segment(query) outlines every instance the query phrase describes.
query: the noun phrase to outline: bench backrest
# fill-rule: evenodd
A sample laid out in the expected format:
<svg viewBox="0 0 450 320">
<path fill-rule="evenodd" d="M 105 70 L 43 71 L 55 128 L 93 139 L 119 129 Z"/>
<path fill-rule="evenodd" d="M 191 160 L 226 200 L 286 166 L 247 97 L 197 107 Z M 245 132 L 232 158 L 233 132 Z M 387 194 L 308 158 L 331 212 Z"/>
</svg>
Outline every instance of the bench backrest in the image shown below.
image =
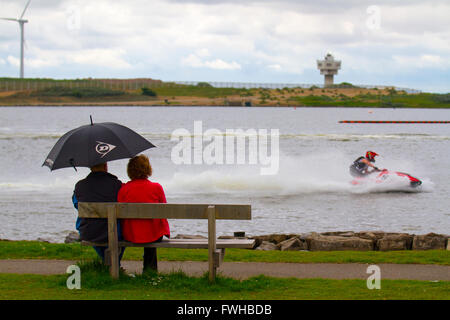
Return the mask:
<svg viewBox="0 0 450 320">
<path fill-rule="evenodd" d="M 156 203 L 110 203 L 88 202 L 80 202 L 78 206 L 78 215 L 82 218 L 108 218 L 108 212 L 115 211 L 115 216 L 119 219 L 127 218 L 136 219 L 160 218 L 171 219 L 208 219 L 208 207 L 214 206 L 215 214 L 215 219 L 242 220 L 251 220 L 251 205 L 218 204 L 178 204 Z"/>
</svg>

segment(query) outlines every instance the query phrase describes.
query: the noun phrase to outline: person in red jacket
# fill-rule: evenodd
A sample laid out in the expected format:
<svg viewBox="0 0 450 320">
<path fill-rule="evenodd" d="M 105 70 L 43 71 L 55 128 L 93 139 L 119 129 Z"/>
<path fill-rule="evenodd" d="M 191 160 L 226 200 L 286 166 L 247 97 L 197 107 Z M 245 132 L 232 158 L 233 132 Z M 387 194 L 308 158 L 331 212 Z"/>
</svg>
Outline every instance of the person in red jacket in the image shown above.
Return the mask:
<svg viewBox="0 0 450 320">
<path fill-rule="evenodd" d="M 123 185 L 119 191 L 118 196 L 118 202 L 139 203 L 166 203 L 165 193 L 162 187 L 159 183 L 152 182 L 148 179 L 152 174 L 152 169 L 148 157 L 144 155 L 139 155 L 129 160 L 127 168 L 127 173 L 131 181 Z M 170 231 L 168 223 L 166 219 L 122 219 L 121 224 L 123 238 L 128 241 L 136 243 L 142 243 L 157 242 L 162 240 L 163 236 L 170 237 Z M 157 270 L 157 257 L 156 248 L 144 248 L 144 271 L 150 269 Z"/>
</svg>

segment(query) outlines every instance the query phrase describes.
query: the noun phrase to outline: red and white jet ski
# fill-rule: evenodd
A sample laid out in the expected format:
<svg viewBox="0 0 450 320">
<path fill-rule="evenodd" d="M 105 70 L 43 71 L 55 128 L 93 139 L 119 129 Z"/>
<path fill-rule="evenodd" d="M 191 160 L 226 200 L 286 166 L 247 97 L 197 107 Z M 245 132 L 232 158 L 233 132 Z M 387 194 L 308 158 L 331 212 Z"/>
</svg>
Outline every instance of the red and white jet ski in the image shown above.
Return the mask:
<svg viewBox="0 0 450 320">
<path fill-rule="evenodd" d="M 359 177 L 355 177 L 351 182 L 351 184 L 356 185 L 362 185 L 367 183 L 373 181 L 377 184 L 385 183 L 390 180 L 400 181 L 404 181 L 406 186 L 413 188 L 419 187 L 422 183 L 422 181 L 414 177 L 409 174 L 401 172 L 392 171 L 384 170 L 375 171 L 365 176 Z"/>
</svg>

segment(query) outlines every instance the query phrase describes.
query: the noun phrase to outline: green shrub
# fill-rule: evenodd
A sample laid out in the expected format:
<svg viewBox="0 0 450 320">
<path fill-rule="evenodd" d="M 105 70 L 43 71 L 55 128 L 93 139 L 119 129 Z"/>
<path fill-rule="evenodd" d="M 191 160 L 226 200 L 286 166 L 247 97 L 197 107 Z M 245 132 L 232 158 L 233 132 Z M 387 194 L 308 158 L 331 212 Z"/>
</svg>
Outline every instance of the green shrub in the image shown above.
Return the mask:
<svg viewBox="0 0 450 320">
<path fill-rule="evenodd" d="M 438 103 L 450 103 L 450 93 L 446 93 L 448 94 L 433 94 L 432 97 L 433 100 Z"/>
<path fill-rule="evenodd" d="M 213 86 L 207 82 L 200 82 L 195 86 L 202 88 L 212 88 Z"/>
<path fill-rule="evenodd" d="M 53 87 L 37 90 L 31 93 L 31 96 L 59 97 L 65 97 L 63 96 L 80 98 L 89 97 L 98 97 L 113 96 L 117 96 L 125 94 L 123 91 L 115 90 L 104 88 L 96 88 L 92 87 L 82 88 L 68 88 L 60 86 L 55 86 L 57 87 Z"/>
<path fill-rule="evenodd" d="M 157 95 L 157 93 L 153 90 L 146 87 L 142 87 L 141 90 L 142 95 L 150 96 L 152 97 L 156 97 Z"/>
</svg>

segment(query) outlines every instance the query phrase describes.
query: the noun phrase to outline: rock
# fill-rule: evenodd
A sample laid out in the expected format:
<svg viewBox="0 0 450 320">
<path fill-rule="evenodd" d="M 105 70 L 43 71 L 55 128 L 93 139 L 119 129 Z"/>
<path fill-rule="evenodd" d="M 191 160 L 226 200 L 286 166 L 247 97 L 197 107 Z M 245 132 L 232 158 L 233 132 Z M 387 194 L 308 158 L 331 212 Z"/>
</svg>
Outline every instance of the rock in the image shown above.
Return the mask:
<svg viewBox="0 0 450 320">
<path fill-rule="evenodd" d="M 381 231 L 364 231 L 356 233 L 355 232 L 355 236 L 363 239 L 367 239 L 371 240 L 375 242 L 380 239 L 387 235 L 388 235 L 388 233 Z"/>
<path fill-rule="evenodd" d="M 413 250 L 420 250 L 441 249 L 446 249 L 446 242 L 447 238 L 445 236 L 438 234 L 433 233 L 429 233 L 425 235 L 418 235 L 414 236 L 412 247 Z"/>
<path fill-rule="evenodd" d="M 179 234 L 172 239 L 206 239 L 208 238 L 200 235 L 191 235 Z"/>
<path fill-rule="evenodd" d="M 412 246 L 413 236 L 414 235 L 404 234 L 387 234 L 376 242 L 378 250 L 383 251 L 406 250 L 410 250 Z"/>
<path fill-rule="evenodd" d="M 270 235 L 266 235 L 251 237 L 252 240 L 253 238 L 256 242 L 257 246 L 261 245 L 264 241 L 270 242 L 274 244 L 278 244 L 281 242 L 293 237 L 298 236 L 295 234 L 268 234 Z"/>
<path fill-rule="evenodd" d="M 70 231 L 68 235 L 66 237 L 64 241 L 64 243 L 73 243 L 78 242 L 80 241 L 80 237 L 78 232 L 72 231 Z"/>
<path fill-rule="evenodd" d="M 277 247 L 282 251 L 293 251 L 308 250 L 308 246 L 306 240 L 302 239 L 298 237 L 293 237 L 278 244 Z"/>
<path fill-rule="evenodd" d="M 338 236 L 347 237 L 351 237 L 355 236 L 355 233 L 352 231 L 346 231 L 342 232 L 338 231 L 340 232 L 328 232 L 320 233 L 320 235 L 327 236 Z"/>
<path fill-rule="evenodd" d="M 278 246 L 275 244 L 271 242 L 267 241 L 262 241 L 262 243 L 254 250 L 261 250 L 266 251 L 275 250 L 279 250 Z"/>
<path fill-rule="evenodd" d="M 343 251 L 347 250 L 356 251 L 369 251 L 373 250 L 374 246 L 374 242 L 372 240 L 355 237 L 331 236 L 324 236 L 320 235 L 307 239 L 309 251 Z"/>
<path fill-rule="evenodd" d="M 277 244 L 291 238 L 297 236 L 294 234 L 272 234 L 267 236 L 267 240 L 265 241 L 269 241 L 273 243 Z"/>
</svg>

